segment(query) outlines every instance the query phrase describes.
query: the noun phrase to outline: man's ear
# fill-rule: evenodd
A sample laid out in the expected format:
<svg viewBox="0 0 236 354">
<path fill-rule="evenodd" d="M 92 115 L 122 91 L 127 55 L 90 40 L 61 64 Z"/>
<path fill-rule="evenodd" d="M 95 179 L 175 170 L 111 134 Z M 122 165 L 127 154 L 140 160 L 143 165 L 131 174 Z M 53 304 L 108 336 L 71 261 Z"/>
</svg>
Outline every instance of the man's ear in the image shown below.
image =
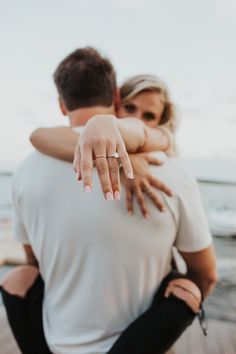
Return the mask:
<svg viewBox="0 0 236 354">
<path fill-rule="evenodd" d="M 63 99 L 60 97 L 58 97 L 58 101 L 59 103 L 60 109 L 63 115 L 67 116 L 68 112 L 65 104 Z"/>
<path fill-rule="evenodd" d="M 119 108 L 121 100 L 120 93 L 120 88 L 117 87 L 114 95 L 114 103 L 115 109 L 117 112 L 118 107 Z"/>
</svg>

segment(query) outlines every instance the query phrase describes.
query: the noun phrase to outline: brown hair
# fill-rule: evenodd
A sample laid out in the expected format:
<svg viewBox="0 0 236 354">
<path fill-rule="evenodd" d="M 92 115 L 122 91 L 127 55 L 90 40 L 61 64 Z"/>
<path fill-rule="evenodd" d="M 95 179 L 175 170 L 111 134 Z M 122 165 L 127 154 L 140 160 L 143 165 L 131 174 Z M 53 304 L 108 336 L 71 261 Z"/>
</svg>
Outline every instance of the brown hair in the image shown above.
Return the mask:
<svg viewBox="0 0 236 354">
<path fill-rule="evenodd" d="M 56 87 L 68 110 L 72 111 L 79 108 L 96 106 L 97 105 L 107 107 L 112 105 L 116 89 L 116 76 L 115 71 L 111 63 L 108 59 L 102 57 L 96 49 L 89 47 L 81 48 L 76 50 L 67 56 L 58 66 L 55 71 L 53 76 Z"/>
</svg>

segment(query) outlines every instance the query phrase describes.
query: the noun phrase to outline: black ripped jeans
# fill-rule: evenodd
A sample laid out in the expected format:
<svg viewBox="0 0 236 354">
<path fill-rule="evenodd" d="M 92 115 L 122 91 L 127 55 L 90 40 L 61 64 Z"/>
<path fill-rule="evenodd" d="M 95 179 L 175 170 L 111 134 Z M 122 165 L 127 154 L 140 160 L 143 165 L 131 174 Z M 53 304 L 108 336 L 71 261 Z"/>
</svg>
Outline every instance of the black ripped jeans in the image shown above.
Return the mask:
<svg viewBox="0 0 236 354">
<path fill-rule="evenodd" d="M 176 271 L 172 271 L 163 281 L 155 294 L 151 305 L 145 312 L 126 328 L 112 347 L 107 354 L 162 354 L 169 350 L 175 342 L 184 331 L 192 322 L 196 315 L 185 302 L 172 295 L 167 298 L 164 297 L 164 293 L 169 281 L 178 278 L 185 278 L 185 275 L 181 274 Z M 52 354 L 49 349 L 44 334 L 42 316 L 42 305 L 44 289 L 44 284 L 41 276 L 38 276 L 24 299 L 14 295 L 11 295 L 2 288 L 2 295 L 4 304 L 6 308 L 8 319 L 14 335 L 19 347 L 23 354 Z"/>
</svg>

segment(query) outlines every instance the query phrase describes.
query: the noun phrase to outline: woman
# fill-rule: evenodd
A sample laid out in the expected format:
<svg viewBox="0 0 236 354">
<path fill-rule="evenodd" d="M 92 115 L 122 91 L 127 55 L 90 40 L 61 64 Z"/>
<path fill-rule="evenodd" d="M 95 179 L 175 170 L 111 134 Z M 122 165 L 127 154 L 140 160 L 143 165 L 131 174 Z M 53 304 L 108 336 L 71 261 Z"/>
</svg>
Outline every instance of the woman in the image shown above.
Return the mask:
<svg viewBox="0 0 236 354">
<path fill-rule="evenodd" d="M 167 87 L 162 80 L 155 76 L 149 75 L 138 75 L 125 81 L 120 89 L 120 99 L 116 106 L 116 113 L 118 118 L 134 117 L 143 121 L 148 126 L 154 128 L 158 126 L 168 138 L 168 143 L 161 149 L 171 156 L 177 155 L 176 147 L 175 134 L 177 126 L 177 121 L 174 104 L 171 100 Z M 163 212 L 165 207 L 161 198 L 155 192 L 153 187 L 159 189 L 171 197 L 172 191 L 163 183 L 149 174 L 147 168 L 149 163 L 154 165 L 162 163 L 161 159 L 157 159 L 151 154 L 136 154 L 134 155 L 129 155 L 135 172 L 135 182 L 122 178 L 126 191 L 127 208 L 129 213 L 133 214 L 133 205 L 132 196 L 136 195 L 143 216 L 147 218 L 149 214 L 148 208 L 142 193 L 146 193 L 155 205 Z M 54 128 L 39 128 L 33 132 L 30 139 L 35 148 L 44 153 L 69 162 L 73 161 L 74 152 L 78 137 L 77 133 L 69 128 L 60 127 Z"/>
</svg>

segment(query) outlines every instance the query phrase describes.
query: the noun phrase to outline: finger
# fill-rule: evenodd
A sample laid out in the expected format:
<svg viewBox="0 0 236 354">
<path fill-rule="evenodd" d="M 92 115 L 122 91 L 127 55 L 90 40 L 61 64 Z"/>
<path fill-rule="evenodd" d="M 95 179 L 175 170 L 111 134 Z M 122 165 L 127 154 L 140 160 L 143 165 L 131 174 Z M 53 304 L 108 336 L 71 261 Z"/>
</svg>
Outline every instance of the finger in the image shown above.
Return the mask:
<svg viewBox="0 0 236 354">
<path fill-rule="evenodd" d="M 90 147 L 83 145 L 80 148 L 80 164 L 79 169 L 81 176 L 84 186 L 84 190 L 86 193 L 91 192 L 92 188 L 92 178 L 93 164 L 92 151 Z"/>
<path fill-rule="evenodd" d="M 96 166 L 100 182 L 101 187 L 104 194 L 105 199 L 109 201 L 113 200 L 114 199 L 113 192 L 111 184 L 110 176 L 109 171 L 108 163 L 107 158 L 102 158 L 97 158 L 96 161 Z"/>
<path fill-rule="evenodd" d="M 108 161 L 106 157 L 107 155 L 107 148 L 106 143 L 105 145 L 103 141 L 98 141 L 95 147 L 94 148 L 94 153 L 96 161 L 96 166 L 98 175 L 100 182 L 101 187 L 104 194 L 105 199 L 109 201 L 113 200 L 114 198 L 111 182 L 109 170 Z"/>
<path fill-rule="evenodd" d="M 162 191 L 166 194 L 171 197 L 172 195 L 173 197 L 173 191 L 166 185 L 161 181 L 155 177 L 151 175 L 149 175 L 149 181 L 152 186 Z"/>
<path fill-rule="evenodd" d="M 79 145 L 76 149 L 73 162 L 73 168 L 76 173 L 76 180 L 81 181 L 82 178 L 80 170 L 80 163 L 81 159 L 80 154 L 80 150 Z"/>
<path fill-rule="evenodd" d="M 166 210 L 164 202 L 161 199 L 157 194 L 156 191 L 154 191 L 148 183 L 143 185 L 143 190 L 146 194 L 148 197 L 153 203 L 160 211 L 164 211 Z"/>
<path fill-rule="evenodd" d="M 76 173 L 80 172 L 79 171 L 80 161 L 80 147 L 81 146 L 77 145 L 75 150 L 73 162 L 73 168 Z"/>
<path fill-rule="evenodd" d="M 94 149 L 94 153 L 96 161 L 96 166 L 98 175 L 100 182 L 100 184 L 106 200 L 110 201 L 114 199 L 113 192 L 111 185 L 110 175 L 109 170 L 108 162 L 106 157 L 107 155 L 107 148 L 105 144 L 101 141 L 99 141 L 96 145 Z"/>
<path fill-rule="evenodd" d="M 135 186 L 133 190 L 134 193 L 138 203 L 141 211 L 144 217 L 147 218 L 149 217 L 149 211 L 146 203 L 144 197 L 143 192 L 140 186 Z"/>
<path fill-rule="evenodd" d="M 132 215 L 133 213 L 133 194 L 132 189 L 128 186 L 126 186 L 126 203 L 127 209 L 129 214 Z"/>
<path fill-rule="evenodd" d="M 117 159 L 117 158 L 112 157 L 108 157 L 107 159 L 108 163 L 110 178 L 111 185 L 113 193 L 115 199 L 118 200 L 120 199 L 120 178 L 119 165 Z M 116 147 L 113 145 L 112 145 L 107 148 L 107 156 L 114 154 L 115 151 L 116 153 Z"/>
<path fill-rule="evenodd" d="M 163 164 L 164 162 L 161 160 L 151 155 L 147 155 L 146 159 L 148 163 L 152 165 L 159 166 Z"/>
<path fill-rule="evenodd" d="M 126 178 L 131 179 L 133 179 L 134 178 L 133 169 L 127 152 L 124 144 L 119 144 L 117 148 L 117 153 L 118 151 L 120 161 L 122 165 Z"/>
</svg>

